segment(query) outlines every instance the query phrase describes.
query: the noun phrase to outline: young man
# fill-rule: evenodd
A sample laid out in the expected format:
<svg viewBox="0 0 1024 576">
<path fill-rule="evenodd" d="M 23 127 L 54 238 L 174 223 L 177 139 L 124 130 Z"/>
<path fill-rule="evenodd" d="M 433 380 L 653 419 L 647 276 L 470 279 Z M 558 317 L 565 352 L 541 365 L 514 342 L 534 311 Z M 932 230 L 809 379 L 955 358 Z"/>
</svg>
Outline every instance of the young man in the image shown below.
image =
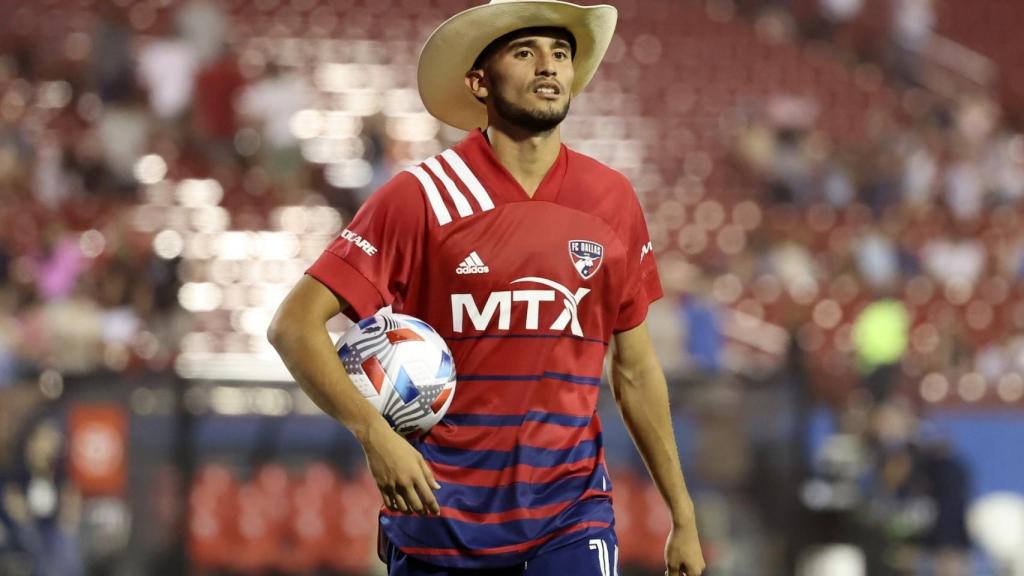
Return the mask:
<svg viewBox="0 0 1024 576">
<path fill-rule="evenodd" d="M 559 128 L 572 100 L 590 81 L 612 37 L 618 12 L 610 6 L 585 7 L 549 0 L 494 0 L 448 19 L 427 41 L 419 61 L 419 88 L 427 109 L 442 121 L 471 132 L 460 144 L 398 175 L 375 193 L 282 303 L 268 335 L 300 385 L 328 413 L 352 430 L 361 442 L 385 503 L 380 519 L 382 554 L 393 576 L 461 575 L 606 576 L 617 574 L 618 550 L 596 405 L 606 350 L 612 354 L 612 389 L 630 431 L 672 513 L 674 524 L 665 548 L 666 574 L 699 576 L 704 568 L 691 501 L 684 484 L 670 423 L 666 385 L 644 325 L 648 304 L 662 293 L 640 204 L 623 175 L 561 145 Z M 429 322 L 450 343 L 460 383 L 446 418 L 413 445 L 397 435 L 354 387 L 340 364 L 324 323 L 340 311 L 357 320 L 387 306 Z"/>
</svg>

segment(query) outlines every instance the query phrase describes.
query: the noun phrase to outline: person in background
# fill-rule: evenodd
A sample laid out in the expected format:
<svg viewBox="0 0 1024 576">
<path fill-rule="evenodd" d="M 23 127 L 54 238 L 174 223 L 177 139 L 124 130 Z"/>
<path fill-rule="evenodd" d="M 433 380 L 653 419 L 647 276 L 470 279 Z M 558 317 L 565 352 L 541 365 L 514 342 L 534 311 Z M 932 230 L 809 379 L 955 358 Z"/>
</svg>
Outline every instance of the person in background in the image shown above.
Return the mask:
<svg viewBox="0 0 1024 576">
<path fill-rule="evenodd" d="M 11 481 L 3 489 L 3 507 L 17 526 L 20 543 L 31 559 L 34 569 L 33 576 L 81 576 L 84 572 L 75 536 L 80 514 L 80 496 L 68 478 L 65 466 L 65 437 L 60 424 L 55 420 L 45 417 L 30 426 L 23 448 L 22 459 Z"/>
</svg>

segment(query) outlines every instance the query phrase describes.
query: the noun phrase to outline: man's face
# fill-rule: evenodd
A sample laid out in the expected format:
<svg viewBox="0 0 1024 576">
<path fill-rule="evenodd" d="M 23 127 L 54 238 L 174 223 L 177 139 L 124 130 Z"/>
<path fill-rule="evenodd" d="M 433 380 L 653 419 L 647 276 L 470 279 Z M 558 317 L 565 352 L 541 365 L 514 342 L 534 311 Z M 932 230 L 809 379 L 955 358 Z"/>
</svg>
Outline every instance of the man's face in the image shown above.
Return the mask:
<svg viewBox="0 0 1024 576">
<path fill-rule="evenodd" d="M 485 91 L 475 93 L 486 100 L 493 113 L 506 122 L 531 132 L 543 132 L 551 130 L 560 124 L 569 111 L 574 73 L 570 36 L 563 30 L 526 31 L 521 35 L 515 35 L 494 50 L 483 63 L 482 70 L 471 72 L 467 79 L 470 89 L 474 87 L 473 75 L 478 74 L 477 85 Z"/>
</svg>

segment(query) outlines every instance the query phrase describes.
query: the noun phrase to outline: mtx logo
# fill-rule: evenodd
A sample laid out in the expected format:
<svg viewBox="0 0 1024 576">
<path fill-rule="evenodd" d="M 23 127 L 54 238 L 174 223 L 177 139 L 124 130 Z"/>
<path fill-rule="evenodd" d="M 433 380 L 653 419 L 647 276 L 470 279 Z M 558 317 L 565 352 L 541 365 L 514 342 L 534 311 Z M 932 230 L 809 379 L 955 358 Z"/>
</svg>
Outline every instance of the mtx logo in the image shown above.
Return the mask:
<svg viewBox="0 0 1024 576">
<path fill-rule="evenodd" d="M 512 307 L 514 303 L 525 303 L 526 307 L 525 330 L 538 330 L 540 305 L 545 302 L 554 302 L 559 295 L 562 297 L 562 311 L 548 329 L 562 331 L 569 325 L 572 334 L 579 337 L 584 335 L 579 322 L 578 311 L 580 302 L 591 290 L 587 288 L 579 288 L 574 293 L 564 286 L 551 280 L 537 277 L 526 277 L 512 281 L 511 284 L 534 283 L 549 287 L 551 290 L 518 290 L 491 292 L 481 311 L 472 294 L 451 294 L 453 327 L 454 333 L 462 333 L 464 329 L 464 321 L 467 316 L 475 329 L 481 331 L 488 329 L 497 314 L 497 330 L 510 330 Z"/>
</svg>

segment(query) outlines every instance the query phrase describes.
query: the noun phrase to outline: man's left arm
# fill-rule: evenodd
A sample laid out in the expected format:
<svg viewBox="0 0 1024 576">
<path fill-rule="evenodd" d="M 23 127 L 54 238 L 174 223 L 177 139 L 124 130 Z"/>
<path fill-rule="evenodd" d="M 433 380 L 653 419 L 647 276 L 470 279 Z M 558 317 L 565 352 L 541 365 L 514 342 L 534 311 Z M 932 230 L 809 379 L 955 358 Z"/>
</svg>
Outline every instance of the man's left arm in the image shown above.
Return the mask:
<svg viewBox="0 0 1024 576">
<path fill-rule="evenodd" d="M 615 334 L 612 345 L 611 388 L 627 427 L 652 477 L 671 512 L 673 527 L 666 544 L 665 560 L 668 576 L 699 576 L 705 567 L 697 533 L 694 507 L 685 485 L 671 423 L 667 385 L 663 372 L 653 349 L 645 322 L 634 328 Z"/>
</svg>

